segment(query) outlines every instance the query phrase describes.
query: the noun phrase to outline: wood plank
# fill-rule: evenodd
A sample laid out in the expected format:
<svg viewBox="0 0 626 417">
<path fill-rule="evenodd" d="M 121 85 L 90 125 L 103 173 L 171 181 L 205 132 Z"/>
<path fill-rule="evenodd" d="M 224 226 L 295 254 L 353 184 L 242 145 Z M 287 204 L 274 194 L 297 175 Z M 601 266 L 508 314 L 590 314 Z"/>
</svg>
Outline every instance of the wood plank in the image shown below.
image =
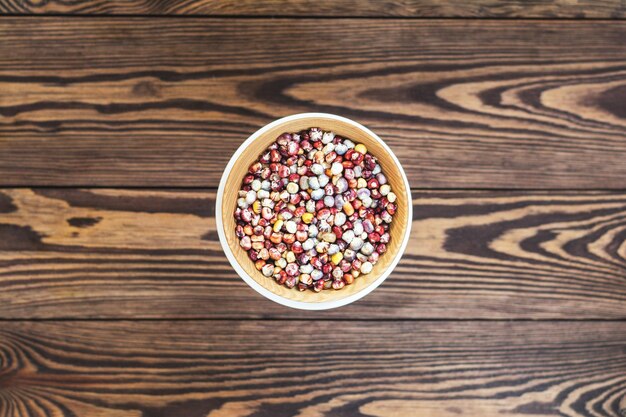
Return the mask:
<svg viewBox="0 0 626 417">
<path fill-rule="evenodd" d="M 260 297 L 236 276 L 220 249 L 214 222 L 214 193 L 205 191 L 88 189 L 4 189 L 0 194 L 0 318 L 242 318 L 369 318 L 454 319 L 458 317 L 488 319 L 553 319 L 626 318 L 626 193 L 423 192 L 415 190 L 413 230 L 407 252 L 391 277 L 372 294 L 350 306 L 328 312 L 303 312 L 286 309 Z"/>
<path fill-rule="evenodd" d="M 313 323 L 296 321 L 234 321 L 184 322 L 6 322 L 0 329 L 0 416 L 40 416 L 71 417 L 94 416 L 134 417 L 143 416 L 320 416 L 488 416 L 622 416 L 626 408 L 626 323 L 526 322 L 368 322 L 322 321 Z"/>
<path fill-rule="evenodd" d="M 626 96 L 626 22 L 413 20 L 167 19 L 109 18 L 85 19 L 44 18 L 34 23 L 30 17 L 8 17 L 0 20 L 0 151 L 0 186 L 62 185 L 75 186 L 215 186 L 229 157 L 245 138 L 263 124 L 284 115 L 307 111 L 332 112 L 356 119 L 378 132 L 399 156 L 415 188 L 624 188 L 626 153 L 624 100 Z"/>
<path fill-rule="evenodd" d="M 19 0 L 0 0 L 0 13 L 9 14 L 18 14 L 137 15 L 192 15 L 215 16 L 282 16 L 305 17 L 311 16 L 410 17 L 519 18 L 591 18 L 620 19 L 625 17 L 626 6 L 622 0 L 517 0 L 504 2 L 496 0 L 388 0 L 384 1 L 372 0 L 285 0 L 278 2 L 271 0 L 238 1 L 232 0 L 170 0 L 166 1 L 134 0 L 86 0 L 69 2 L 57 0 L 39 2 Z"/>
</svg>

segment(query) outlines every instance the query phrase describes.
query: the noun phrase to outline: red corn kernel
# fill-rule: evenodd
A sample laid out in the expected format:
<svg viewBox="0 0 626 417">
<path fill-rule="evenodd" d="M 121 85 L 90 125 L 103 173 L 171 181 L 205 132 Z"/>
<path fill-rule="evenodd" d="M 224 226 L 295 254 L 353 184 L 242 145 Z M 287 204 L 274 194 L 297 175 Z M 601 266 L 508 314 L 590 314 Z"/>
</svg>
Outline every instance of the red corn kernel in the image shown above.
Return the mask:
<svg viewBox="0 0 626 417">
<path fill-rule="evenodd" d="M 278 275 L 278 278 L 276 278 L 277 283 L 278 283 L 281 285 L 283 285 L 287 279 L 288 277 L 287 273 L 283 270 L 281 270 Z"/>
<path fill-rule="evenodd" d="M 287 278 L 284 285 L 289 288 L 293 288 L 296 284 L 297 277 L 295 276 L 291 276 Z"/>
<path fill-rule="evenodd" d="M 281 157 L 280 153 L 276 150 L 271 150 L 270 153 L 270 162 L 276 163 L 281 161 Z M 276 171 L 274 170 L 273 170 L 274 172 Z"/>
<path fill-rule="evenodd" d="M 332 284 L 332 288 L 336 290 L 340 290 L 341 289 L 345 286 L 345 282 L 342 280 L 334 280 Z"/>
<path fill-rule="evenodd" d="M 322 267 L 322 263 L 319 258 L 320 257 L 312 257 L 310 260 L 310 264 L 316 269 L 321 269 Z"/>
<path fill-rule="evenodd" d="M 353 179 L 354 180 L 349 181 L 349 183 L 350 189 L 343 194 L 345 200 L 349 202 L 352 202 L 357 196 L 357 194 L 355 190 L 357 180 Z M 350 186 L 351 181 L 354 181 L 354 186 Z"/>
<path fill-rule="evenodd" d="M 354 152 L 351 156 L 350 160 L 351 159 L 353 163 L 357 164 L 361 164 L 363 160 L 363 156 L 362 154 L 358 152 Z"/>
<path fill-rule="evenodd" d="M 297 231 L 295 234 L 297 242 L 303 242 L 307 240 L 308 238 L 308 233 L 305 231 Z M 295 245 L 295 242 L 294 243 Z"/>
<path fill-rule="evenodd" d="M 260 162 L 256 162 L 251 165 L 250 164 L 249 171 L 252 175 L 253 174 L 260 172 L 260 171 L 263 167 L 263 166 Z"/>
<path fill-rule="evenodd" d="M 276 144 L 280 146 L 283 146 L 287 145 L 288 142 L 292 140 L 292 135 L 289 133 L 283 133 L 277 138 L 276 143 Z"/>
<path fill-rule="evenodd" d="M 313 290 L 316 292 L 320 292 L 324 287 L 324 280 L 321 279 L 313 283 Z"/>
<path fill-rule="evenodd" d="M 295 254 L 299 254 L 303 252 L 302 244 L 300 241 L 296 241 L 292 244 L 291 249 L 294 253 Z"/>
<path fill-rule="evenodd" d="M 301 148 L 305 151 L 307 152 L 313 149 L 312 145 L 311 144 L 308 140 L 302 140 L 300 143 Z"/>
<path fill-rule="evenodd" d="M 302 253 L 297 256 L 297 260 L 300 265 L 303 265 L 309 263 L 311 257 L 305 253 Z"/>
<path fill-rule="evenodd" d="M 290 169 L 285 165 L 280 165 L 277 172 L 280 177 L 283 178 L 287 178 L 290 173 Z"/>
<path fill-rule="evenodd" d="M 342 163 L 344 169 L 350 169 L 352 172 L 352 178 L 354 178 L 354 173 L 352 170 L 353 167 L 354 167 L 354 163 L 353 162 L 348 160 L 344 160 Z M 344 176 L 346 176 L 346 179 L 350 179 L 345 175 L 345 170 L 344 172 Z"/>
<path fill-rule="evenodd" d="M 275 248 L 273 247 L 268 249 L 269 256 L 271 259 L 276 261 L 277 260 L 281 258 L 281 253 Z"/>
<path fill-rule="evenodd" d="M 302 199 L 302 198 L 300 194 L 294 194 L 290 196 L 290 203 L 293 204 L 298 204 Z M 300 207 L 298 208 L 302 208 L 304 207 Z"/>
<path fill-rule="evenodd" d="M 300 148 L 300 145 L 296 142 L 292 141 L 287 144 L 287 154 L 291 156 L 293 156 L 297 154 Z"/>
<path fill-rule="evenodd" d="M 318 220 L 326 220 L 331 214 L 330 210 L 326 208 L 323 208 L 317 212 L 317 216 Z"/>
<path fill-rule="evenodd" d="M 375 243 L 379 242 L 380 240 L 380 236 L 378 233 L 374 232 L 370 233 L 369 232 L 368 238 L 370 242 Z"/>
</svg>

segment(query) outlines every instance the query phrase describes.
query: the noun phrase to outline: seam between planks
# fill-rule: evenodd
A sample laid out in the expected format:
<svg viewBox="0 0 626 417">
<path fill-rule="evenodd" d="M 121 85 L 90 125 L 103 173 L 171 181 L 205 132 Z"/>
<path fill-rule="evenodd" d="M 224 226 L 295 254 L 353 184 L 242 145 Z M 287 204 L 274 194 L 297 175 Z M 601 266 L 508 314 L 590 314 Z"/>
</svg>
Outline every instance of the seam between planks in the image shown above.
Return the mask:
<svg viewBox="0 0 626 417">
<path fill-rule="evenodd" d="M 324 20 L 328 19 L 337 20 L 440 20 L 444 21 L 463 20 L 492 21 L 576 21 L 611 22 L 626 21 L 626 18 L 584 17 L 492 17 L 459 16 L 457 17 L 447 16 L 363 16 L 343 15 L 339 16 L 331 15 L 318 15 L 310 16 L 288 15 L 238 15 L 226 14 L 222 15 L 164 14 L 83 14 L 61 13 L 30 14 L 26 13 L 17 13 L 15 14 L 0 14 L 0 20 L 8 18 L 54 18 L 97 19 L 104 18 L 109 19 L 113 18 L 126 19 L 132 18 L 143 19 L 157 18 L 162 19 L 202 19 L 207 20 L 216 19 L 264 20 L 268 19 L 287 20 Z"/>
<path fill-rule="evenodd" d="M 620 318 L 604 319 L 600 318 L 562 319 L 557 318 L 553 319 L 504 319 L 472 318 L 467 319 L 429 318 L 373 318 L 369 319 L 347 318 L 313 318 L 309 319 L 278 317 L 259 318 L 247 317 L 226 317 L 214 317 L 210 318 L 202 317 L 176 318 L 149 318 L 145 317 L 129 318 L 91 318 L 69 317 L 24 318 L 0 318 L 0 323 L 5 322 L 203 322 L 226 321 L 245 321 L 249 322 L 262 321 L 291 322 L 298 321 L 303 322 L 318 321 L 327 322 L 402 322 L 514 322 L 557 322 L 570 323 L 585 322 L 618 323 L 626 322 L 626 318 Z"/>
</svg>

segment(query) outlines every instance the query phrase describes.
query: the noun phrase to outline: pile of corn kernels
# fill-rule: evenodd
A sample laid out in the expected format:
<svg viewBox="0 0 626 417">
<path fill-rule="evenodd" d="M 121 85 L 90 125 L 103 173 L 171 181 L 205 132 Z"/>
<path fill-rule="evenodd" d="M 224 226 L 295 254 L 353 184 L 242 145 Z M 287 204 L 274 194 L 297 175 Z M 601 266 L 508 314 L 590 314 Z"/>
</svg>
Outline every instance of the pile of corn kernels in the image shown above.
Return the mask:
<svg viewBox="0 0 626 417">
<path fill-rule="evenodd" d="M 316 127 L 296 133 L 284 133 L 262 153 L 257 162 L 251 165 L 238 194 L 237 207 L 234 214 L 237 223 L 236 234 L 242 247 L 264 276 L 274 278 L 279 284 L 302 291 L 310 289 L 316 292 L 331 288 L 338 290 L 353 283 L 358 276 L 370 273 L 382 254 L 386 252 L 390 238 L 389 227 L 397 207 L 396 198 L 376 158 L 370 154 L 365 146 Z"/>
</svg>

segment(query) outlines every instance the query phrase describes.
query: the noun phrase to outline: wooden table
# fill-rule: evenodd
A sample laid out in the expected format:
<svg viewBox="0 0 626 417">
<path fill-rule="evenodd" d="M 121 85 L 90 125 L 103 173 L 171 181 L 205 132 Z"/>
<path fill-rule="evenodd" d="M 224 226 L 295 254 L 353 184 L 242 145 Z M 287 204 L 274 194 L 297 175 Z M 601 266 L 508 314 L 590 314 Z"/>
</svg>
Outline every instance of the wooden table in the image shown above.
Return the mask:
<svg viewBox="0 0 626 417">
<path fill-rule="evenodd" d="M 0 0 L 0 265 L 0 416 L 224 417 L 253 416 L 626 416 L 626 22 L 624 1 L 368 0 L 219 1 L 214 0 L 33 2 Z M 399 156 L 414 189 L 414 224 L 408 251 L 392 276 L 376 292 L 348 307 L 322 312 L 293 311 L 260 298 L 235 275 L 220 249 L 214 223 L 215 188 L 229 156 L 252 131 L 279 116 L 306 111 L 330 112 L 353 118 L 378 132 Z"/>
</svg>

